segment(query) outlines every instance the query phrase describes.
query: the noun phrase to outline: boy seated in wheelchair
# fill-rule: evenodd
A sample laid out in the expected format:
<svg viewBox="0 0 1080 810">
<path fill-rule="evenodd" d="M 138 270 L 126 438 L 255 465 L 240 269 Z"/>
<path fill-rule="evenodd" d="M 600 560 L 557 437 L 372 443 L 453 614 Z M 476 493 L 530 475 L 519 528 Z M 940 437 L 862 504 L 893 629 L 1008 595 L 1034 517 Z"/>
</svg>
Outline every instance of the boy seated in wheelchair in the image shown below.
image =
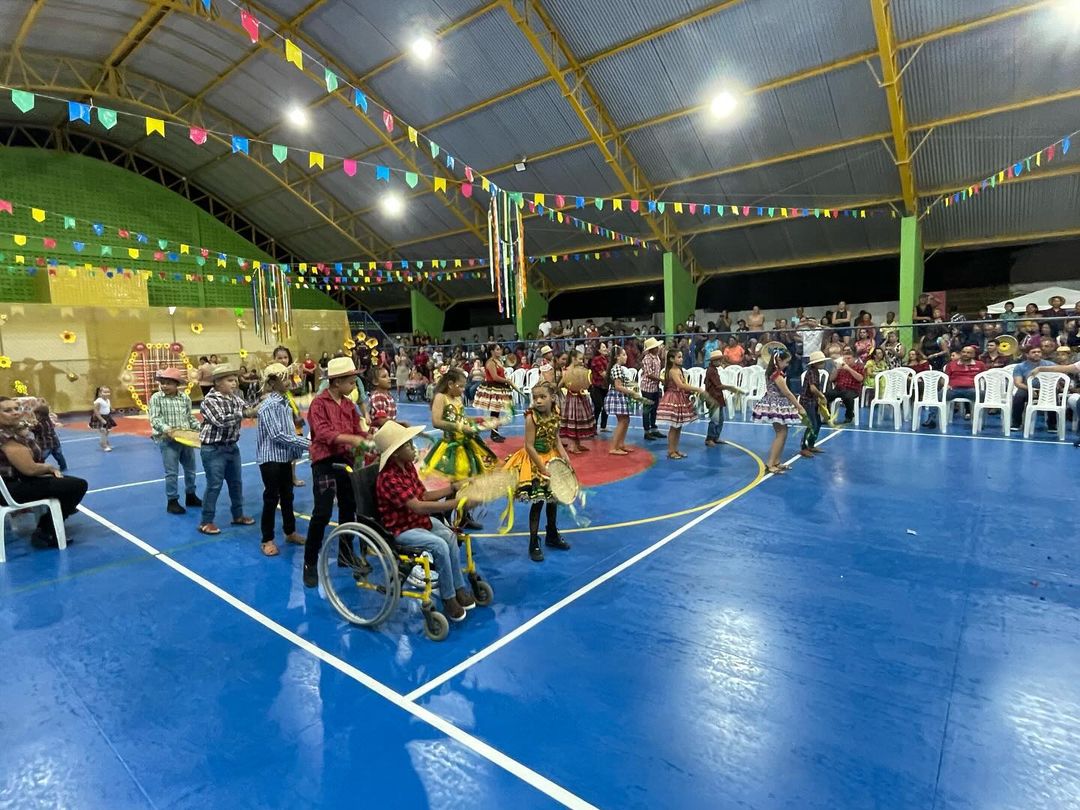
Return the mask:
<svg viewBox="0 0 1080 810">
<path fill-rule="evenodd" d="M 387 421 L 374 436 L 379 457 L 379 471 L 375 486 L 379 520 L 398 545 L 430 553 L 439 574 L 438 588 L 446 618 L 456 622 L 462 621 L 475 602 L 466 589 L 457 536 L 438 516 L 453 511 L 457 505 L 455 497 L 458 486 L 454 484 L 435 490 L 427 490 L 420 479 L 415 466 L 416 452 L 412 439 L 423 430 L 421 426 L 407 428 L 393 421 Z"/>
</svg>

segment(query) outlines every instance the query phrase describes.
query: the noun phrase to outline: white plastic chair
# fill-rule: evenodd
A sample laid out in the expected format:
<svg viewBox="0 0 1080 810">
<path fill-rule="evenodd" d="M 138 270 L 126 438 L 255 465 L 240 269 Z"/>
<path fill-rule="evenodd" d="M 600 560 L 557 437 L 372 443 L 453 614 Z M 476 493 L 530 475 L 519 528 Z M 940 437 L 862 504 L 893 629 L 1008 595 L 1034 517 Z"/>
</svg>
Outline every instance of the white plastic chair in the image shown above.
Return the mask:
<svg viewBox="0 0 1080 810">
<path fill-rule="evenodd" d="M 910 369 L 902 369 L 898 368 L 884 371 L 875 376 L 875 396 L 870 405 L 869 414 L 869 426 L 873 429 L 876 408 L 888 408 L 892 411 L 895 430 L 901 430 L 906 408 L 910 401 L 908 393 L 909 387 Z"/>
<path fill-rule="evenodd" d="M 691 386 L 698 388 L 704 388 L 705 369 L 698 367 L 692 367 L 684 370 L 686 383 Z M 708 408 L 704 398 L 700 397 L 694 397 L 695 408 L 699 415 L 707 412 Z"/>
<path fill-rule="evenodd" d="M 626 371 L 627 381 L 630 383 L 636 383 L 638 376 L 638 369 L 632 368 L 627 368 Z"/>
<path fill-rule="evenodd" d="M 510 373 L 510 381 L 516 389 L 513 394 L 513 399 L 516 407 L 520 408 L 524 405 L 525 399 L 528 393 L 525 387 L 527 370 L 519 368 Z"/>
<path fill-rule="evenodd" d="M 742 380 L 741 368 L 736 366 L 728 366 L 720 369 L 719 375 L 722 384 L 740 388 Z M 729 396 L 725 396 L 726 406 L 726 419 L 730 421 L 734 418 L 737 406 L 737 400 L 741 399 L 741 395 L 733 395 Z"/>
<path fill-rule="evenodd" d="M 758 365 L 745 368 L 739 387 L 746 393 L 741 399 L 742 420 L 747 420 L 748 414 L 756 403 L 764 397 L 767 387 L 766 370 Z"/>
<path fill-rule="evenodd" d="M 11 495 L 4 481 L 0 477 L 0 497 L 5 502 L 0 507 L 0 563 L 6 563 L 5 539 L 7 519 L 11 513 L 43 506 L 50 510 L 59 548 L 66 549 L 67 542 L 60 501 L 56 499 L 44 499 L 20 503 L 16 502 Z"/>
<path fill-rule="evenodd" d="M 972 422 L 972 434 L 977 435 L 982 428 L 986 411 L 1000 410 L 1003 435 L 1007 437 L 1010 431 L 1014 385 L 1012 375 L 1003 369 L 990 369 L 976 375 L 974 379 L 976 396 L 973 407 Z"/>
<path fill-rule="evenodd" d="M 1069 375 L 1055 372 L 1045 372 L 1037 375 L 1039 382 L 1037 387 L 1030 383 L 1035 376 L 1029 377 L 1028 392 L 1028 402 L 1025 410 L 1023 436 L 1029 438 L 1033 430 L 1036 416 L 1040 412 L 1057 414 L 1057 432 L 1059 440 L 1065 439 L 1066 421 L 1066 402 L 1070 380 Z"/>
<path fill-rule="evenodd" d="M 912 432 L 918 431 L 920 424 L 920 412 L 924 409 L 937 411 L 939 432 L 945 433 L 947 413 L 949 405 L 945 398 L 948 387 L 948 377 L 944 372 L 930 370 L 921 372 L 915 375 L 915 389 L 916 395 L 912 416 Z"/>
</svg>

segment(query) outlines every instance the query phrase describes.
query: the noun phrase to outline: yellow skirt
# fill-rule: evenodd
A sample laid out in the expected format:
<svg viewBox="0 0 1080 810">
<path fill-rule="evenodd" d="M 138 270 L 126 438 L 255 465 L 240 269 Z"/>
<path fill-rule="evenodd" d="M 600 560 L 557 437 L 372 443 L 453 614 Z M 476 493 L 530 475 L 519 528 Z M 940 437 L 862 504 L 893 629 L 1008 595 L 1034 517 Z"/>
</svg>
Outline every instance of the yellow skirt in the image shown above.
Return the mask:
<svg viewBox="0 0 1080 810">
<path fill-rule="evenodd" d="M 504 464 L 504 469 L 517 471 L 518 483 L 516 490 L 516 496 L 518 500 L 532 502 L 553 500 L 553 496 L 550 490 L 549 480 L 534 469 L 533 464 L 526 449 L 522 448 L 507 458 Z M 560 457 L 559 450 L 555 449 L 544 453 L 539 453 L 540 458 L 545 464 L 552 459 Z"/>
</svg>

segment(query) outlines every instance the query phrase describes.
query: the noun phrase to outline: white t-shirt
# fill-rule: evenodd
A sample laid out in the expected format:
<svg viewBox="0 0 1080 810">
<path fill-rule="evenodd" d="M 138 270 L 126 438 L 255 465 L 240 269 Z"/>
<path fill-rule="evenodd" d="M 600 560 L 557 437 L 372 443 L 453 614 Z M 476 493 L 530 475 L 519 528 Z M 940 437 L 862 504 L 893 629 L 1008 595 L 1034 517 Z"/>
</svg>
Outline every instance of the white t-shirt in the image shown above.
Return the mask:
<svg viewBox="0 0 1080 810">
<path fill-rule="evenodd" d="M 549 321 L 545 321 L 540 323 L 538 327 L 541 334 L 545 338 L 549 336 L 551 332 L 552 328 L 552 323 Z"/>
<path fill-rule="evenodd" d="M 111 412 L 111 402 L 101 397 L 95 399 L 93 404 L 97 409 L 98 413 L 102 416 L 108 416 Z"/>
<path fill-rule="evenodd" d="M 809 357 L 813 352 L 821 350 L 824 334 L 824 330 L 820 329 L 802 329 L 798 331 L 802 339 L 803 352 L 802 353 L 804 357 Z"/>
</svg>

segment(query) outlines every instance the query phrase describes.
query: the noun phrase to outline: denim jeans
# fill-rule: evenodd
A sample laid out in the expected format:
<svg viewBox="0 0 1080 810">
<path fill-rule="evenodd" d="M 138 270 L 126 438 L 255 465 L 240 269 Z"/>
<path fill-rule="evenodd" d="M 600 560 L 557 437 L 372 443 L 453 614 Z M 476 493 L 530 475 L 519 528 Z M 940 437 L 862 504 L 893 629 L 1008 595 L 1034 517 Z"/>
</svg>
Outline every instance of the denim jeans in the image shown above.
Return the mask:
<svg viewBox="0 0 1080 810">
<path fill-rule="evenodd" d="M 51 456 L 56 460 L 59 470 L 62 472 L 66 471 L 67 467 L 66 460 L 62 452 L 61 446 L 53 449 L 46 451 L 43 460 L 47 460 Z"/>
<path fill-rule="evenodd" d="M 724 425 L 724 406 L 717 406 L 710 409 L 710 417 L 707 430 L 707 440 L 718 442 Z"/>
<path fill-rule="evenodd" d="M 813 449 L 821 429 L 821 414 L 819 410 L 818 403 L 814 403 L 805 405 L 806 412 L 809 425 L 804 431 L 801 442 L 801 449 Z"/>
<path fill-rule="evenodd" d="M 950 388 L 947 392 L 946 399 L 951 401 L 958 398 L 971 400 L 967 405 L 969 415 L 971 414 L 972 404 L 976 399 L 976 393 L 974 388 Z"/>
<path fill-rule="evenodd" d="M 456 535 L 446 524 L 436 518 L 432 518 L 432 530 L 416 528 L 403 532 L 395 539 L 399 545 L 428 551 L 433 557 L 435 570 L 439 572 L 439 593 L 443 600 L 454 597 L 457 589 L 464 589 L 465 585 L 461 565 L 459 548 Z"/>
<path fill-rule="evenodd" d="M 165 474 L 165 484 L 167 499 L 171 500 L 178 499 L 179 495 L 178 487 L 179 467 L 183 466 L 186 494 L 192 494 L 196 493 L 196 466 L 194 448 L 180 444 L 167 438 L 159 440 L 159 447 L 162 456 Z"/>
<path fill-rule="evenodd" d="M 643 429 L 645 433 L 656 431 L 656 410 L 661 396 L 658 390 L 653 392 L 642 392 L 642 396 L 651 404 L 651 407 L 643 407 L 642 414 L 642 419 Z"/>
<path fill-rule="evenodd" d="M 204 445 L 201 449 L 201 456 L 204 470 L 206 474 L 206 487 L 203 499 L 201 524 L 213 523 L 215 517 L 217 502 L 223 484 L 227 484 L 230 496 L 232 519 L 236 520 L 243 516 L 243 503 L 242 474 L 240 453 L 237 444 Z"/>
</svg>

